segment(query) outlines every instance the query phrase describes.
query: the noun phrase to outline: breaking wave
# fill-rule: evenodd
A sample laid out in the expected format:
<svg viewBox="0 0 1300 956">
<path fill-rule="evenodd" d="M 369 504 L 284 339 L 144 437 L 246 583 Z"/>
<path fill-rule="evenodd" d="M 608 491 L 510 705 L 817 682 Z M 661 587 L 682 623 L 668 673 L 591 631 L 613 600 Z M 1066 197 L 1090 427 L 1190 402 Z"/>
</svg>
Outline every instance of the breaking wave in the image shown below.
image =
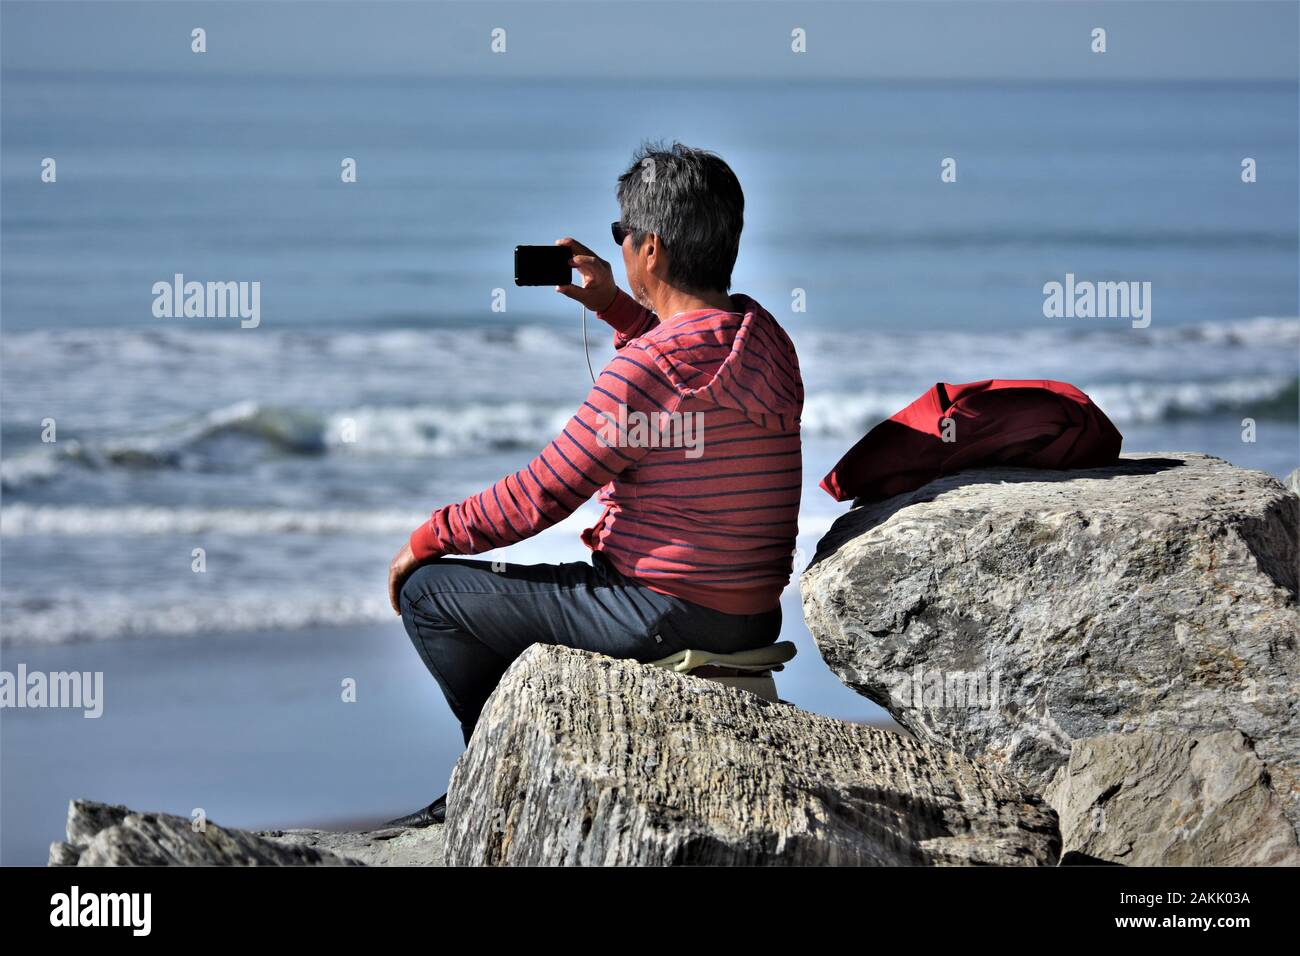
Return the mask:
<svg viewBox="0 0 1300 956">
<path fill-rule="evenodd" d="M 226 468 L 237 462 L 272 456 L 316 456 L 411 457 L 459 459 L 501 451 L 537 451 L 561 429 L 574 409 L 567 405 L 544 405 L 519 401 L 459 406 L 363 406 L 326 414 L 241 402 L 153 432 L 99 442 L 66 441 L 6 457 L 0 464 L 0 485 L 7 493 L 56 478 L 67 470 L 156 469 L 204 470 Z M 1296 378 L 1275 375 L 1233 378 L 1219 381 L 1127 381 L 1093 384 L 1077 382 L 1118 426 L 1220 414 L 1239 414 L 1259 419 L 1296 418 L 1300 395 Z M 917 394 L 895 389 L 869 389 L 812 393 L 804 404 L 803 427 L 807 436 L 854 439 L 913 400 Z"/>
</svg>

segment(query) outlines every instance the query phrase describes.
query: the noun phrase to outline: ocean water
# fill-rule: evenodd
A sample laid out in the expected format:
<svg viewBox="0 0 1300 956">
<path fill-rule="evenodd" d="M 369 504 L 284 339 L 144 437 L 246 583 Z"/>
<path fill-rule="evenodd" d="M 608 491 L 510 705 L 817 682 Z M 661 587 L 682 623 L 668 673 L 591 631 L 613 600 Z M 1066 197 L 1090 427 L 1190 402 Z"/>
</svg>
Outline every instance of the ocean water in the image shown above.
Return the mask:
<svg viewBox="0 0 1300 956">
<path fill-rule="evenodd" d="M 1282 477 L 1300 463 L 1297 380 L 1300 339 L 1296 88 L 1264 85 L 669 84 L 652 100 L 626 84 L 83 76 L 4 74 L 0 270 L 0 645 L 7 667 L 101 669 L 111 676 L 104 719 L 7 713 L 3 725 L 4 862 L 33 861 L 57 834 L 66 799 L 81 795 L 188 813 L 191 806 L 220 807 L 220 822 L 287 824 L 401 811 L 427 801 L 454 760 L 459 733 L 385 602 L 386 561 L 431 509 L 473 493 L 528 460 L 570 415 L 588 385 L 577 305 L 549 290 L 513 287 L 511 248 L 573 234 L 619 265 L 607 225 L 617 214 L 613 185 L 641 138 L 674 138 L 720 151 L 747 189 L 746 227 L 733 287 L 755 296 L 787 327 L 798 349 L 808 391 L 800 546 L 806 558 L 843 506 L 817 489 L 818 480 L 862 433 L 936 382 L 1019 377 L 1066 379 L 1087 391 L 1124 432 L 1126 451 L 1203 450 Z M 261 323 L 250 329 L 229 318 L 155 318 L 151 286 L 179 272 L 188 280 L 260 282 Z M 1151 282 L 1151 321 L 1044 318 L 1043 283 L 1077 278 Z M 797 581 L 787 594 L 787 633 L 802 649 L 781 685 L 784 697 L 807 709 L 860 720 L 884 715 L 829 674 L 798 619 Z M 577 535 L 597 514 L 590 504 L 567 522 L 496 556 L 522 562 L 583 559 Z M 385 701 L 361 718 L 338 716 L 338 679 L 354 672 L 371 674 Z M 598 321 L 590 333 L 593 364 L 612 354 Z M 39 182 L 44 156 L 58 159 L 58 183 Z M 957 183 L 939 182 L 942 158 L 957 159 Z M 1256 159 L 1259 182 L 1241 183 L 1240 161 Z M 358 182 L 340 182 L 342 158 L 357 160 Z M 192 571 L 193 549 L 204 548 L 206 572 Z"/>
</svg>

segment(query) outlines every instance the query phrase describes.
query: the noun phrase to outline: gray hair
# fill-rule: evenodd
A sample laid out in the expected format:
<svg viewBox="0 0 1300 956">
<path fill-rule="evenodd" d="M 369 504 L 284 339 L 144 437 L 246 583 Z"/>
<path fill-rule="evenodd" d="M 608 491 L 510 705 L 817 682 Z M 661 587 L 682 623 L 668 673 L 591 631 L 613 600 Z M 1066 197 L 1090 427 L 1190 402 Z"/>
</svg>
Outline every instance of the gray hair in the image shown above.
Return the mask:
<svg viewBox="0 0 1300 956">
<path fill-rule="evenodd" d="M 617 182 L 622 226 L 632 233 L 634 248 L 639 247 L 648 233 L 655 233 L 668 251 L 668 280 L 687 291 L 729 291 L 743 224 L 744 197 L 739 181 L 729 166 L 715 154 L 674 142 L 671 148 L 645 143 L 635 152 L 632 164 Z"/>
</svg>

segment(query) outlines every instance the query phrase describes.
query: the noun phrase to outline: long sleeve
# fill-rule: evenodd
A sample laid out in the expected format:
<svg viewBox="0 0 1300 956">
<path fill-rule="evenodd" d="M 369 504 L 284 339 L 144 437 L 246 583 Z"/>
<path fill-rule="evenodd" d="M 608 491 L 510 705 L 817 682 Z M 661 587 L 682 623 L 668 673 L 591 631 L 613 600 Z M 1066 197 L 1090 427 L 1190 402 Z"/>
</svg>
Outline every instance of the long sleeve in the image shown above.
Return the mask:
<svg viewBox="0 0 1300 956">
<path fill-rule="evenodd" d="M 632 297 L 619 288 L 616 293 L 614 301 L 608 309 L 597 313 L 598 317 L 614 328 L 614 344 L 617 349 L 622 349 L 632 340 L 647 333 L 659 324 L 657 316 L 651 311 L 642 306 Z"/>
<path fill-rule="evenodd" d="M 410 535 L 410 546 L 418 561 L 449 554 L 474 554 L 519 542 L 566 518 L 603 486 L 646 455 L 648 447 L 630 445 L 622 428 L 631 413 L 671 413 L 679 407 L 682 398 L 640 345 L 631 345 L 618 353 L 604 369 L 565 428 L 525 467 L 461 502 L 441 508 Z"/>
</svg>

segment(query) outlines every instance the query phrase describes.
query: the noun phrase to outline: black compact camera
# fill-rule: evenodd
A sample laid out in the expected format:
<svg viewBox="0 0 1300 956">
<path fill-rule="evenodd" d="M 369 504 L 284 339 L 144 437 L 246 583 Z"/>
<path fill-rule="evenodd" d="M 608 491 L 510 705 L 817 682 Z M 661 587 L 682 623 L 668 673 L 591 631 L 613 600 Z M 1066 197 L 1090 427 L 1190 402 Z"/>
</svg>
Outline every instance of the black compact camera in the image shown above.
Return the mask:
<svg viewBox="0 0 1300 956">
<path fill-rule="evenodd" d="M 514 255 L 515 285 L 522 286 L 568 285 L 572 283 L 572 270 L 569 264 L 573 252 L 567 247 L 558 245 L 520 245 L 515 247 Z"/>
</svg>

